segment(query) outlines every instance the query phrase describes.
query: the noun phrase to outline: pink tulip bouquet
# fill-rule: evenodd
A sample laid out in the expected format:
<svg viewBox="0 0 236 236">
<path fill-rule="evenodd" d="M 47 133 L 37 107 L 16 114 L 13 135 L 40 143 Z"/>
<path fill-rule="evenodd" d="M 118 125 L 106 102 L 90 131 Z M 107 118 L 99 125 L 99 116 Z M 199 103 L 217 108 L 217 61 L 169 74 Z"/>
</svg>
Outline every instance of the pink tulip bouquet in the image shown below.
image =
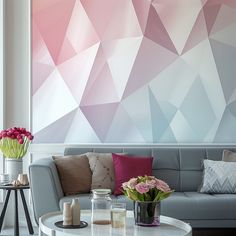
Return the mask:
<svg viewBox="0 0 236 236">
<path fill-rule="evenodd" d="M 170 196 L 170 194 L 174 191 L 172 190 L 171 190 L 167 183 L 161 180 L 156 178 L 153 176 L 139 176 L 136 178 L 131 178 L 129 181 L 122 184 L 123 191 L 126 196 L 130 199 L 134 201 L 148 201 L 159 202 L 164 199 Z"/>
<path fill-rule="evenodd" d="M 0 133 L 0 149 L 4 156 L 4 157 L 9 158 L 13 158 L 18 159 L 22 158 L 26 154 L 30 141 L 34 138 L 32 134 L 24 128 L 20 128 L 14 127 L 15 128 L 11 128 L 4 130 L 3 129 Z"/>
</svg>

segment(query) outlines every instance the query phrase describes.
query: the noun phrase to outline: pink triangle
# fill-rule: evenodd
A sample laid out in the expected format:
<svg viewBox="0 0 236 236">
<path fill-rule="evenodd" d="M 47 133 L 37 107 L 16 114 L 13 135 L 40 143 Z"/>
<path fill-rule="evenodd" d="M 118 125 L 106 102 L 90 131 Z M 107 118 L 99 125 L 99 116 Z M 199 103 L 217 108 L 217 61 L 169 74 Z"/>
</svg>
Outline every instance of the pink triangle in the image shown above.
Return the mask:
<svg viewBox="0 0 236 236">
<path fill-rule="evenodd" d="M 93 84 L 97 77 L 100 73 L 104 66 L 106 62 L 106 56 L 104 54 L 103 49 L 100 43 L 93 65 L 93 66 L 90 73 L 88 81 L 86 87 L 87 90 L 89 90 L 92 85 L 93 87 Z"/>
<path fill-rule="evenodd" d="M 32 90 L 33 94 L 34 94 L 47 78 L 53 70 L 54 70 L 55 66 L 49 53 L 37 27 L 34 23 L 34 21 L 33 20 L 32 37 L 32 44 L 33 50 L 32 59 L 32 71 L 33 75 L 32 86 Z"/>
<path fill-rule="evenodd" d="M 110 0 L 105 2 L 105 3 L 100 0 L 95 0 L 91 1 L 85 0 L 80 0 L 80 1 L 86 12 L 88 16 L 96 31 L 100 38 L 102 38 L 113 15 L 116 10 L 116 5 L 120 2 L 118 1 Z"/>
<path fill-rule="evenodd" d="M 174 45 L 170 37 L 154 7 L 151 5 L 149 12 L 146 28 L 145 33 L 145 37 L 146 37 L 160 45 L 169 50 L 177 54 L 178 54 Z"/>
<path fill-rule="evenodd" d="M 148 18 L 149 11 L 150 7 L 150 2 L 149 2 L 145 0 L 140 0 L 138 1 L 133 1 L 133 5 L 139 22 L 139 24 L 142 30 L 142 31 L 144 35 L 145 29 L 146 31 L 146 26 Z"/>
<path fill-rule="evenodd" d="M 115 85 L 113 81 L 111 73 L 109 67 L 106 63 L 101 70 L 99 75 L 95 78 L 93 83 L 92 86 L 86 87 L 80 105 L 84 106 L 89 105 L 118 102 L 119 98 L 117 94 Z"/>
<path fill-rule="evenodd" d="M 234 0 L 228 0 L 225 4 L 231 7 L 236 9 L 236 1 Z"/>
<path fill-rule="evenodd" d="M 60 64 L 73 57 L 77 54 L 75 50 L 71 44 L 67 37 L 65 37 L 60 53 L 58 57 L 58 64 Z"/>
<path fill-rule="evenodd" d="M 44 9 L 54 5 L 58 3 L 56 2 L 62 1 L 64 0 L 33 0 L 32 3 L 32 13 L 35 14 L 35 13 L 40 11 Z"/>
<path fill-rule="evenodd" d="M 212 28 L 211 34 L 218 32 L 222 30 L 230 25 L 234 22 L 236 21 L 236 9 L 235 9 L 223 4 L 220 9 L 218 13 L 217 17 Z"/>
<path fill-rule="evenodd" d="M 96 32 L 92 23 L 88 17 L 87 14 L 80 1 L 77 1 L 75 5 L 71 16 L 70 23 L 68 26 L 66 36 L 67 41 L 76 52 L 76 53 L 80 53 L 81 51 L 85 50 L 100 41 L 100 40 Z M 66 54 L 66 49 L 65 52 Z"/>
<path fill-rule="evenodd" d="M 109 103 L 105 104 L 96 105 L 88 106 L 80 106 L 80 108 L 90 124 L 91 125 L 102 142 L 106 139 L 107 134 L 112 123 L 112 121 L 118 107 L 119 103 Z"/>
<path fill-rule="evenodd" d="M 68 0 L 66 1 L 61 1 L 47 8 L 45 8 L 35 14 L 34 17 L 36 23 L 44 40 L 53 59 L 56 65 L 58 62 L 58 58 L 66 33 L 67 27 L 69 23 L 72 11 L 76 0 Z"/>
<path fill-rule="evenodd" d="M 123 95 L 123 98 L 127 97 L 138 89 L 147 84 L 153 79 L 163 70 L 176 60 L 179 56 L 164 48 L 158 45 L 149 39 L 144 37 L 135 61 L 128 81 Z"/>
<path fill-rule="evenodd" d="M 207 38 L 208 38 L 208 34 L 206 26 L 205 18 L 204 16 L 203 9 L 202 9 L 199 14 L 187 40 L 183 49 L 182 54 L 186 53 L 188 51 L 194 47 L 199 43 Z"/>
<path fill-rule="evenodd" d="M 65 81 L 73 96 L 76 100 L 78 104 L 81 102 L 81 98 L 84 90 L 91 71 L 92 66 L 97 52 L 97 47 L 94 46 L 86 50 L 67 61 L 58 66 L 58 69 L 64 81 Z"/>
<path fill-rule="evenodd" d="M 49 65 L 44 64 L 35 62 L 33 62 L 32 69 L 33 77 L 34 79 L 32 85 L 32 91 L 33 95 L 35 94 L 40 87 L 44 82 L 53 71 L 54 69 L 55 68 Z"/>
<path fill-rule="evenodd" d="M 133 7 L 132 1 L 128 0 L 130 1 L 117 1 L 116 8 L 111 19 L 110 20 L 105 32 L 104 33 L 102 37 L 102 41 L 124 38 L 129 37 L 139 37 L 143 35 L 142 31 L 139 24 L 135 11 Z"/>
<path fill-rule="evenodd" d="M 203 8 L 204 15 L 205 17 L 206 25 L 208 33 L 209 35 L 210 33 L 215 21 L 220 8 L 220 5 L 208 5 L 206 4 Z"/>
<path fill-rule="evenodd" d="M 207 0 L 206 4 L 209 5 L 217 5 L 222 4 L 220 5 L 225 4 L 229 4 L 233 2 L 235 2 L 235 0 Z"/>
</svg>

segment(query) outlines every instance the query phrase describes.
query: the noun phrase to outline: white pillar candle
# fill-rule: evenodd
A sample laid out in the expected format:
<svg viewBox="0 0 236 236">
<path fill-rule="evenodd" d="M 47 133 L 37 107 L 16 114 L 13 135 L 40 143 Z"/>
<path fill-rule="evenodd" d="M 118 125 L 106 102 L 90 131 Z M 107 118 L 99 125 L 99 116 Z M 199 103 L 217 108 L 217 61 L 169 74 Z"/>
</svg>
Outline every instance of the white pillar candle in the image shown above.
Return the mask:
<svg viewBox="0 0 236 236">
<path fill-rule="evenodd" d="M 72 225 L 72 217 L 71 206 L 70 202 L 65 202 L 63 206 L 63 225 Z"/>
</svg>

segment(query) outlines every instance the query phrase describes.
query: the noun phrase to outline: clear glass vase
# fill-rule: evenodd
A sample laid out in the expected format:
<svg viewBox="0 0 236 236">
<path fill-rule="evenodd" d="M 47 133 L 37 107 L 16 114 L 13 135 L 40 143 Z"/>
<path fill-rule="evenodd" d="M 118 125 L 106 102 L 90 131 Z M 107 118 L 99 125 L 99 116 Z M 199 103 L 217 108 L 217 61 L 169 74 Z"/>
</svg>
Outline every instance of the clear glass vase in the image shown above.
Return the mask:
<svg viewBox="0 0 236 236">
<path fill-rule="evenodd" d="M 148 226 L 146 227 L 159 226 L 160 224 L 160 202 L 147 201 L 141 202 L 143 201 L 134 201 L 134 212 L 135 224 L 141 226 Z"/>
<path fill-rule="evenodd" d="M 92 204 L 92 209 L 91 220 L 92 224 L 103 225 L 110 224 L 111 222 L 111 217 L 110 213 L 111 207 L 111 200 L 110 196 L 111 190 L 109 189 L 94 189 L 93 191 L 92 189 L 93 196 L 91 200 Z"/>
</svg>

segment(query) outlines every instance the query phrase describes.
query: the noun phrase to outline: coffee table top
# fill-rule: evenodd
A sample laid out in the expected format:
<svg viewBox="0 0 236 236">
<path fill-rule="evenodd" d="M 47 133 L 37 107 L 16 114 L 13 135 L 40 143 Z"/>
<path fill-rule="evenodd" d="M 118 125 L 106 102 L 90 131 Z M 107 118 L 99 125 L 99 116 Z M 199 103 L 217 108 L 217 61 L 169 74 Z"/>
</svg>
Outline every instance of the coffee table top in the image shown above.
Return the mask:
<svg viewBox="0 0 236 236">
<path fill-rule="evenodd" d="M 55 212 L 49 213 L 39 218 L 39 230 L 49 236 L 75 236 L 73 235 L 82 236 L 143 236 L 147 235 L 150 236 L 159 236 L 157 235 L 166 236 L 192 236 L 192 229 L 190 225 L 182 221 L 169 217 L 161 216 L 161 225 L 158 227 L 144 227 L 135 225 L 134 220 L 133 211 L 127 211 L 126 220 L 126 228 L 112 228 L 111 225 L 97 225 L 91 224 L 91 210 L 81 210 L 81 220 L 87 222 L 88 226 L 84 228 L 78 229 L 67 229 L 59 228 L 55 226 L 55 222 L 62 220 L 62 212 Z"/>
</svg>

